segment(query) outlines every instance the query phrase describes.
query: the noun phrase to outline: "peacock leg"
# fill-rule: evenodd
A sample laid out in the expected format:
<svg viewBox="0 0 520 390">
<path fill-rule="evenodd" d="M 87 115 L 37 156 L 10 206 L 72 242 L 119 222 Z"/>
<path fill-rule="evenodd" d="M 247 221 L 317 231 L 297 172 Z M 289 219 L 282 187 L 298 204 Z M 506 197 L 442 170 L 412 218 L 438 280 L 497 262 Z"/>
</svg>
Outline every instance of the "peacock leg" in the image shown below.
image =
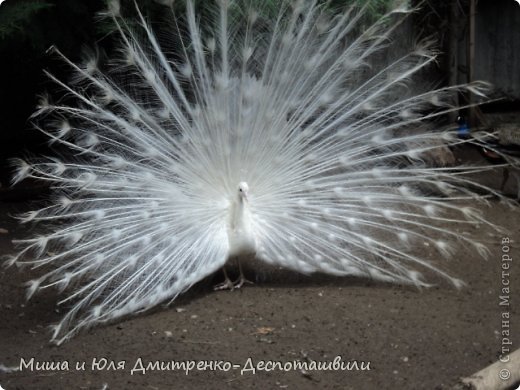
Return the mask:
<svg viewBox="0 0 520 390">
<path fill-rule="evenodd" d="M 240 273 L 239 279 L 235 282 L 234 287 L 238 289 L 239 288 L 240 288 L 245 284 L 243 283 L 253 284 L 255 283 L 251 281 L 247 279 L 246 279 L 245 275 L 244 275 L 240 260 L 238 260 L 239 271 Z"/>
<path fill-rule="evenodd" d="M 216 285 L 214 286 L 214 290 L 233 290 L 235 286 L 229 277 L 226 270 L 225 266 L 222 268 L 225 278 L 224 282 Z"/>
</svg>

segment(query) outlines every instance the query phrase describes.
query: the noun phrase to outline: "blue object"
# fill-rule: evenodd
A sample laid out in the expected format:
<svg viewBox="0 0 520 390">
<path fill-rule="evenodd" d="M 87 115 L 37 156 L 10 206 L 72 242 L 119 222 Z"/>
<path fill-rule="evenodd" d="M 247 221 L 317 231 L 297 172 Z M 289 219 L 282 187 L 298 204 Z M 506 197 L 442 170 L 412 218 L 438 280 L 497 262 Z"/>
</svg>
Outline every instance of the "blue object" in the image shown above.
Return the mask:
<svg viewBox="0 0 520 390">
<path fill-rule="evenodd" d="M 457 132 L 458 136 L 461 138 L 468 138 L 470 135 L 470 130 L 464 117 L 458 117 L 457 120 L 457 122 L 459 126 Z"/>
</svg>

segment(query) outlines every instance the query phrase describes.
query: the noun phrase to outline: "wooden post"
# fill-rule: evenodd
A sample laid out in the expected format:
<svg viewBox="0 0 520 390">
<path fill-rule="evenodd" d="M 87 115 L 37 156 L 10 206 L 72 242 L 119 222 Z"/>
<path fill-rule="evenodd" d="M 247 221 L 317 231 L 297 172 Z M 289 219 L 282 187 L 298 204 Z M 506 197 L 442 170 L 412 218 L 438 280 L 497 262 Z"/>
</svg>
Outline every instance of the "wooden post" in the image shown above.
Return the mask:
<svg viewBox="0 0 520 390">
<path fill-rule="evenodd" d="M 476 20 L 476 0 L 470 0 L 469 26 L 468 49 L 468 83 L 475 81 L 475 52 Z M 474 128 L 476 125 L 475 110 L 472 106 L 469 109 L 469 122 L 470 128 Z M 473 94 L 470 91 L 468 94 L 468 101 L 470 105 L 475 103 Z"/>
<path fill-rule="evenodd" d="M 449 68 L 449 86 L 459 85 L 458 68 L 459 64 L 458 60 L 459 52 L 458 54 L 459 24 L 459 17 L 458 0 L 452 0 L 450 5 L 449 24 L 449 50 L 448 54 L 449 56 L 448 60 Z M 458 114 L 456 111 L 449 114 L 449 120 L 451 124 L 454 124 L 457 118 Z M 455 105 L 460 105 L 459 93 L 457 93 L 456 97 Z"/>
</svg>

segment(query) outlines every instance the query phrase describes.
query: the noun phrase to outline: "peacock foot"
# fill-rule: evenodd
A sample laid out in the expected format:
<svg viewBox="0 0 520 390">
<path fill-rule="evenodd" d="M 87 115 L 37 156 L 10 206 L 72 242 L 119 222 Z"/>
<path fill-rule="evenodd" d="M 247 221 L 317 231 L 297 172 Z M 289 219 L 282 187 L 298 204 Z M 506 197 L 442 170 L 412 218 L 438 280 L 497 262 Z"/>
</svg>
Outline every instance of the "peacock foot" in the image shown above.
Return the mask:
<svg viewBox="0 0 520 390">
<path fill-rule="evenodd" d="M 232 290 L 235 288 L 235 284 L 228 278 L 226 278 L 225 281 L 214 286 L 214 291 L 223 290 Z"/>
<path fill-rule="evenodd" d="M 251 281 L 247 279 L 246 279 L 244 275 L 241 275 L 238 280 L 234 283 L 234 288 L 240 289 L 244 284 L 253 284 L 255 283 Z"/>
</svg>

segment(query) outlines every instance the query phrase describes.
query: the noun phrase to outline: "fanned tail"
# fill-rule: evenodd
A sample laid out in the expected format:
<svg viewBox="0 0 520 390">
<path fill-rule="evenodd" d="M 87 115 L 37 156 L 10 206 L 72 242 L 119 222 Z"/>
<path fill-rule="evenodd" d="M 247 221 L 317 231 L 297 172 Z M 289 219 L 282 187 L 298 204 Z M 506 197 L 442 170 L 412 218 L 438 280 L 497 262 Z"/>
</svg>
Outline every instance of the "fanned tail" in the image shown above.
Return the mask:
<svg viewBox="0 0 520 390">
<path fill-rule="evenodd" d="M 453 96 L 464 91 L 485 95 L 486 83 L 446 87 L 422 92 L 414 90 L 413 77 L 435 61 L 437 52 L 428 40 L 418 42 L 413 51 L 382 66 L 378 58 L 390 46 L 392 32 L 412 10 L 401 6 L 368 28 L 360 28 L 363 12 L 353 8 L 336 15 L 316 1 L 283 2 L 278 9 L 278 18 L 270 19 L 271 7 L 255 8 L 255 3 L 220 0 L 212 10 L 213 23 L 201 24 L 193 1 L 188 1 L 185 16 L 174 15 L 176 44 L 174 52 L 158 39 L 137 6 L 137 29 L 125 21 L 118 1 L 111 1 L 105 16 L 112 18 L 120 39 L 120 54 L 110 74 L 102 72 L 94 54 L 79 66 L 62 56 L 75 74 L 70 84 L 49 75 L 76 104 L 68 105 L 43 97 L 35 116 L 53 118 L 48 126 L 39 128 L 52 142 L 75 152 L 75 159 L 52 158 L 34 162 L 14 161 L 18 168 L 13 183 L 28 177 L 50 182 L 57 192 L 53 204 L 21 216 L 21 221 L 46 223 L 49 228 L 38 237 L 17 241 L 23 248 L 7 264 L 26 264 L 48 272 L 28 283 L 28 297 L 44 288 L 57 287 L 70 293 L 59 303 L 71 307 L 52 335 L 59 343 L 84 327 L 152 307 L 163 300 L 172 299 L 225 264 L 229 257 L 227 226 L 229 207 L 239 181 L 249 184 L 251 220 L 259 259 L 303 272 L 324 272 L 339 275 L 367 275 L 377 279 L 426 285 L 419 271 L 431 269 L 460 287 L 461 282 L 413 251 L 417 242 L 430 244 L 444 258 L 451 254 L 457 241 L 485 255 L 486 247 L 450 227 L 489 223 L 472 206 L 460 207 L 460 203 L 482 201 L 481 191 L 500 197 L 499 193 L 470 180 L 467 175 L 488 167 L 432 167 L 424 162 L 428 153 L 473 141 L 457 139 L 455 129 L 440 125 L 443 116 L 461 108 L 454 105 Z"/>
</svg>

